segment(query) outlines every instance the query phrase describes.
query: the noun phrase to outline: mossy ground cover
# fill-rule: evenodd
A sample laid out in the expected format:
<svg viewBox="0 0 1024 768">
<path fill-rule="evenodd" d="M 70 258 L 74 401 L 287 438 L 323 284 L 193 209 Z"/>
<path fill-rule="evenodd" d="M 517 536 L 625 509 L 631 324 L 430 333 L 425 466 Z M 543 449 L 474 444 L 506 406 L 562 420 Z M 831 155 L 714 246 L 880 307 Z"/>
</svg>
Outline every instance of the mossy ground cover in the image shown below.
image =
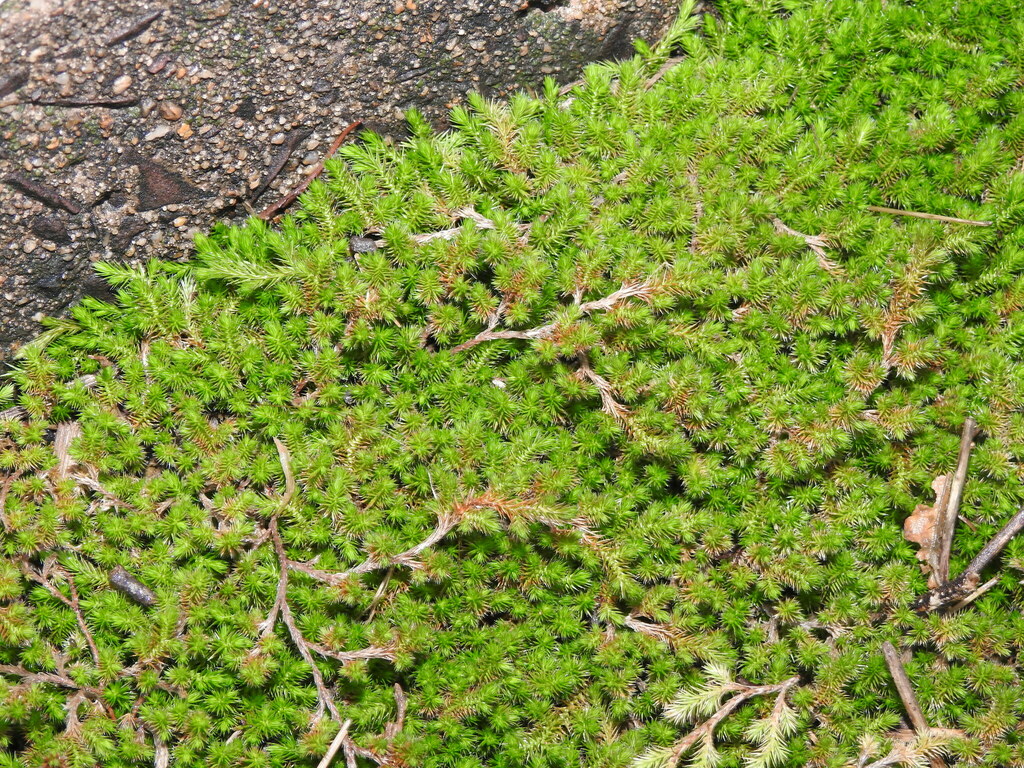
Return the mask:
<svg viewBox="0 0 1024 768">
<path fill-rule="evenodd" d="M 918 610 L 929 580 L 902 525 L 915 508 L 935 504 L 933 481 L 954 471 L 963 424 L 978 423 L 949 572 L 955 577 L 1024 502 L 1024 174 L 1024 16 L 1010 0 L 898 3 L 722 0 L 719 18 L 684 16 L 662 44 L 624 62 L 591 66 L 579 87 L 495 104 L 475 97 L 440 135 L 412 115 L 410 139 L 397 147 L 368 134 L 344 148 L 281 224 L 220 228 L 198 241 L 195 261 L 102 270 L 120 292 L 116 304 L 87 300 L 27 352 L 0 393 L 0 753 L 0 766 L 315 766 L 336 742 L 336 764 L 410 766 L 838 766 L 1023 764 L 1024 542 L 1013 540 L 983 574 L 989 589 L 965 606 Z M 882 650 L 897 647 L 928 726 L 913 731 Z M 987 222 L 987 226 L 881 214 L 872 205 Z"/>
</svg>

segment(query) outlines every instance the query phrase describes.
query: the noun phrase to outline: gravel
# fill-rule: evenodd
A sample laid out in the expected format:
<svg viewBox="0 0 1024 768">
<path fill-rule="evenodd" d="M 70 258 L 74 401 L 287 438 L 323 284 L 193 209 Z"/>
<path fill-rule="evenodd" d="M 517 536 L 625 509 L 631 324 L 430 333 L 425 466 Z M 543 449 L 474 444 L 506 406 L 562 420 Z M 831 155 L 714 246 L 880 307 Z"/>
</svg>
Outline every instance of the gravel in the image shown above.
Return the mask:
<svg viewBox="0 0 1024 768">
<path fill-rule="evenodd" d="M 186 3 L 92 0 L 0 0 L 0 181 L 0 322 L 0 362 L 40 331 L 39 318 L 59 314 L 84 295 L 110 297 L 90 266 L 100 258 L 137 263 L 153 257 L 187 259 L 194 235 L 223 220 L 239 221 L 293 190 L 346 124 L 356 120 L 394 140 L 402 140 L 404 112 L 415 106 L 440 129 L 448 110 L 473 89 L 497 98 L 520 88 L 538 87 L 546 74 L 564 83 L 576 79 L 588 61 L 629 54 L 634 37 L 654 41 L 674 15 L 678 0 L 569 0 L 550 2 L 515 0 L 256 0 L 197 0 Z"/>
</svg>

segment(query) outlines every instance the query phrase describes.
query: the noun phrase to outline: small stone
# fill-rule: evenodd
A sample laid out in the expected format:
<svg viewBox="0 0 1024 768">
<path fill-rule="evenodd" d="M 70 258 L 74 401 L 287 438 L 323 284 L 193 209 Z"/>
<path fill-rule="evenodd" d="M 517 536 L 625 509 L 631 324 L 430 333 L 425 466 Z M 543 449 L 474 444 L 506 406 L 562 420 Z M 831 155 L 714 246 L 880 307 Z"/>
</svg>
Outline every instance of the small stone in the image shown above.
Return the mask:
<svg viewBox="0 0 1024 768">
<path fill-rule="evenodd" d="M 271 137 L 270 143 L 276 145 L 281 145 L 285 140 L 285 134 L 280 132 Z"/>
<path fill-rule="evenodd" d="M 156 106 L 156 102 L 152 99 L 147 97 L 140 102 L 140 115 L 144 118 L 148 117 L 152 112 Z"/>
<path fill-rule="evenodd" d="M 180 227 L 184 226 L 187 222 L 187 217 L 183 216 L 179 216 L 172 221 L 172 225 L 176 227 Z"/>
<path fill-rule="evenodd" d="M 171 131 L 171 127 L 167 124 L 158 126 L 146 134 L 144 138 L 145 141 L 153 141 L 164 137 Z"/>
<path fill-rule="evenodd" d="M 476 51 L 482 51 L 485 47 L 484 41 L 480 40 L 471 40 L 468 44 L 470 48 Z"/>
<path fill-rule="evenodd" d="M 161 117 L 169 121 L 176 121 L 182 116 L 183 112 L 182 108 L 174 102 L 166 101 L 161 101 L 158 105 L 158 110 Z"/>
<path fill-rule="evenodd" d="M 349 239 L 349 243 L 350 249 L 353 254 L 368 253 L 377 250 L 377 246 L 376 241 L 371 238 L 356 236 Z"/>
<path fill-rule="evenodd" d="M 132 84 L 132 77 L 126 74 L 119 77 L 115 80 L 112 86 L 112 90 L 115 95 L 118 95 L 125 92 Z"/>
<path fill-rule="evenodd" d="M 177 129 L 177 134 L 180 138 L 185 139 L 190 138 L 193 134 L 193 130 L 189 123 L 184 123 Z"/>
<path fill-rule="evenodd" d="M 302 159 L 302 163 L 305 165 L 313 165 L 318 161 L 319 157 L 318 153 L 314 152 L 307 152 Z"/>
<path fill-rule="evenodd" d="M 22 248 L 25 253 L 30 253 L 34 251 L 38 245 L 37 241 L 33 239 L 29 239 L 24 242 Z"/>
<path fill-rule="evenodd" d="M 156 74 L 163 70 L 170 61 L 171 57 L 165 53 L 160 53 L 147 68 L 147 71 L 151 74 Z"/>
</svg>

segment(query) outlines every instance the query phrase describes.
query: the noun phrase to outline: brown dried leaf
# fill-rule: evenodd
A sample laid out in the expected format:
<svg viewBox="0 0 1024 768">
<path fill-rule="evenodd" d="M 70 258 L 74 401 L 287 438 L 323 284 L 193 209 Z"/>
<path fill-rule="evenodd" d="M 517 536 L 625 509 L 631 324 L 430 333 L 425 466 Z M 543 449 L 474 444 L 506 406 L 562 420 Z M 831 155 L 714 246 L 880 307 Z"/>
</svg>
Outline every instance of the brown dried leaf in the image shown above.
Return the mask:
<svg viewBox="0 0 1024 768">
<path fill-rule="evenodd" d="M 932 484 L 936 497 L 936 503 L 932 506 L 921 504 L 916 506 L 913 512 L 904 522 L 904 535 L 907 540 L 920 546 L 916 557 L 923 562 L 922 570 L 929 575 L 929 589 L 937 586 L 935 575 L 939 554 L 940 536 L 941 504 L 947 484 L 951 479 L 950 475 L 941 475 L 936 477 Z"/>
</svg>

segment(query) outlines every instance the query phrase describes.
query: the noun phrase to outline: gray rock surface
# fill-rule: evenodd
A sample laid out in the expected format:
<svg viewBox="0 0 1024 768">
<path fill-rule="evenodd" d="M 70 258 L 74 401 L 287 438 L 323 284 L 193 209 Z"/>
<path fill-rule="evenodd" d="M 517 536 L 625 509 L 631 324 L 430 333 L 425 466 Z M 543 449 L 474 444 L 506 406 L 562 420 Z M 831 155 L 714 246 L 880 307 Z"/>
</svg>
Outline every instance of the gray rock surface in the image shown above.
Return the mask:
<svg viewBox="0 0 1024 768">
<path fill-rule="evenodd" d="M 138 0 L 0 0 L 0 181 L 0 274 L 0 360 L 38 332 L 41 316 L 59 314 L 82 295 L 99 291 L 90 263 L 100 258 L 137 262 L 153 257 L 186 258 L 194 235 L 220 220 L 239 220 L 293 190 L 343 127 L 353 120 L 398 139 L 402 135 L 404 111 L 414 106 L 442 128 L 447 110 L 473 89 L 492 97 L 539 85 L 547 74 L 563 82 L 574 80 L 588 61 L 630 54 L 632 39 L 656 40 L 675 13 L 677 0 L 229 0 L 199 0 L 175 3 Z"/>
</svg>

